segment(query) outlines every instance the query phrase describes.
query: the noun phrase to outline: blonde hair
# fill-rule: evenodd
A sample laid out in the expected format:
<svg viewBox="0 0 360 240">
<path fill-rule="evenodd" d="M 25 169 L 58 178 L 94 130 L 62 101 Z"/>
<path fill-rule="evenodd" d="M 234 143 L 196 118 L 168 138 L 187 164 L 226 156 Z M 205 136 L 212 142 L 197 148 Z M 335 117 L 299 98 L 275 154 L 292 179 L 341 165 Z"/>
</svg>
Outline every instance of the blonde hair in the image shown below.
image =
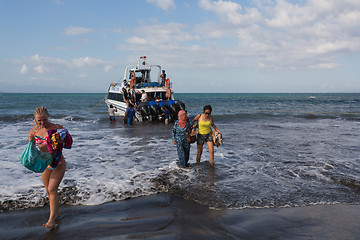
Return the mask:
<svg viewBox="0 0 360 240">
<path fill-rule="evenodd" d="M 44 106 L 39 106 L 41 107 L 37 107 L 34 112 L 34 117 L 37 115 L 47 114 L 45 115 L 49 116 L 49 114 L 47 110 Z"/>
</svg>

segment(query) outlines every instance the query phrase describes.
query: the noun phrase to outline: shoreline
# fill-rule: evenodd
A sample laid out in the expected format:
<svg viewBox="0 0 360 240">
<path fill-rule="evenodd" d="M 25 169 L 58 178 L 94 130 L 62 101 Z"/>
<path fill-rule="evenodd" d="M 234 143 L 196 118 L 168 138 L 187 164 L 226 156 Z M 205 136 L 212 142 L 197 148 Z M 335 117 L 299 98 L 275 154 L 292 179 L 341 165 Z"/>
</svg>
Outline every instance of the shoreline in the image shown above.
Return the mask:
<svg viewBox="0 0 360 240">
<path fill-rule="evenodd" d="M 49 206 L 0 213 L 0 235 L 2 239 L 117 239 L 121 238 L 150 239 L 360 239 L 360 205 L 320 205 L 300 207 L 229 210 L 212 210 L 207 207 L 167 193 L 153 195 L 93 206 L 78 206 L 60 205 L 61 218 L 57 222 L 57 227 L 52 229 L 46 229 L 41 225 L 48 219 Z"/>
</svg>

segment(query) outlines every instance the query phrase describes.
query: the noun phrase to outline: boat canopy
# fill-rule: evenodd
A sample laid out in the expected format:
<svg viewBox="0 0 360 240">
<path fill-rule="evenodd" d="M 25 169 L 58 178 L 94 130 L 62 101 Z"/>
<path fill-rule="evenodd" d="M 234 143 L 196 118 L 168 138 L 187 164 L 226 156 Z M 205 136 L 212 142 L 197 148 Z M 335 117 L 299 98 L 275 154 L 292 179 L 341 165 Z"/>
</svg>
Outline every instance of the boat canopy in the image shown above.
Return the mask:
<svg viewBox="0 0 360 240">
<path fill-rule="evenodd" d="M 149 87 L 155 84 L 149 84 L 152 83 L 156 83 L 160 84 L 161 66 L 159 65 L 148 65 L 147 62 L 146 56 L 140 57 L 140 58 L 138 62 L 138 65 L 131 65 L 126 67 L 124 74 L 124 80 L 129 80 L 133 78 L 133 75 L 129 72 L 133 71 L 135 75 L 135 79 L 137 87 L 143 87 L 137 85 L 143 85 L 145 84 L 149 86 Z"/>
</svg>

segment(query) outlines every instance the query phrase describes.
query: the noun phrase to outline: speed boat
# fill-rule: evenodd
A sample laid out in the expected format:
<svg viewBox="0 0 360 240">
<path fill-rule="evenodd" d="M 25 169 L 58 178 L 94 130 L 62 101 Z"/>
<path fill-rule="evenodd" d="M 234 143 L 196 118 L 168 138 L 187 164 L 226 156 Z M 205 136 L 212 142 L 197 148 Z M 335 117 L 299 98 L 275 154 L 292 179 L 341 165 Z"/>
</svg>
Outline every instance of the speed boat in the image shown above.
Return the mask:
<svg viewBox="0 0 360 240">
<path fill-rule="evenodd" d="M 162 74 L 162 70 L 160 65 L 148 65 L 147 56 L 141 56 L 138 61 L 137 65 L 130 65 L 125 68 L 124 75 L 119 82 L 115 83 L 111 82 L 105 102 L 109 109 L 111 107 L 115 108 L 115 116 L 124 116 L 126 111 L 129 106 L 129 102 L 124 95 L 128 95 L 130 89 L 125 87 L 124 83 L 129 84 L 131 89 L 134 86 L 135 96 L 132 103 L 133 103 L 135 111 L 135 117 L 139 122 L 150 121 L 164 121 L 167 117 L 169 121 L 177 119 L 178 111 L 185 110 L 185 104 L 179 100 L 175 100 L 173 95 L 174 91 L 172 87 L 172 82 Z M 145 93 L 146 98 L 143 98 Z"/>
</svg>

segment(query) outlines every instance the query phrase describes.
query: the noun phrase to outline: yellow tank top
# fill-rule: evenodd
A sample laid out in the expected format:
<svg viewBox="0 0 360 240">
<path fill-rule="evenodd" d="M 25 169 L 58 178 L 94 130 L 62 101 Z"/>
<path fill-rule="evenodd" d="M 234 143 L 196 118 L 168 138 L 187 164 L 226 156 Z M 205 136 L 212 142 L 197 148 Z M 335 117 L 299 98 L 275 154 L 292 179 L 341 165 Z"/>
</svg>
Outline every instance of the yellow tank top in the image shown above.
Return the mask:
<svg viewBox="0 0 360 240">
<path fill-rule="evenodd" d="M 198 124 L 199 129 L 198 132 L 200 134 L 205 135 L 211 132 L 211 127 L 210 129 L 211 123 L 211 121 L 199 121 Z"/>
</svg>

